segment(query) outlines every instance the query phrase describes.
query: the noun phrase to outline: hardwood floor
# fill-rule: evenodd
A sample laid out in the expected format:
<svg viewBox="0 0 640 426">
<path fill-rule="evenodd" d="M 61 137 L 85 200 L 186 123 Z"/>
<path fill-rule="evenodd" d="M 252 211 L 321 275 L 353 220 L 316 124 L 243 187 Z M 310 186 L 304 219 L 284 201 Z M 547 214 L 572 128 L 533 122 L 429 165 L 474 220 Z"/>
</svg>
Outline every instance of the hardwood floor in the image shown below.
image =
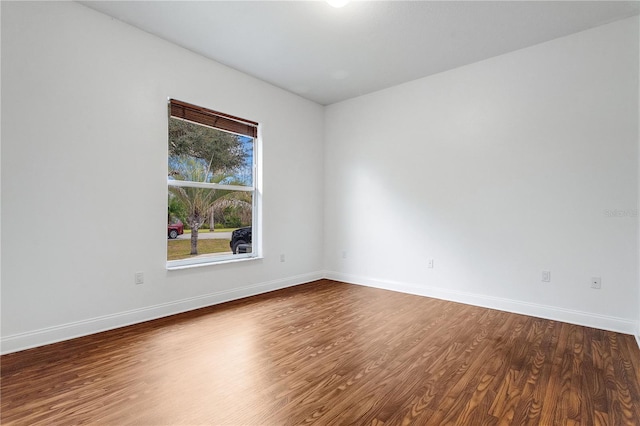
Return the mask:
<svg viewBox="0 0 640 426">
<path fill-rule="evenodd" d="M 111 425 L 408 425 L 640 425 L 640 352 L 632 336 L 422 297 L 322 280 L 317 282 L 44 347 L 1 356 L 1 421 L 6 425 L 106 424 Z"/>
</svg>

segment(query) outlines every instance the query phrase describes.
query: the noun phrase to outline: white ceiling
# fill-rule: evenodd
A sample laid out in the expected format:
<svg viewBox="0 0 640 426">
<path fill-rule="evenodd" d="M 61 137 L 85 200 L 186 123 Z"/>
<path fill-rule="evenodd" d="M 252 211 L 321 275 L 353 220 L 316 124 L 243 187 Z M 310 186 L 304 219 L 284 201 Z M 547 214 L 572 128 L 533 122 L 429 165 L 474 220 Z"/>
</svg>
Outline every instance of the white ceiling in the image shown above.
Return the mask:
<svg viewBox="0 0 640 426">
<path fill-rule="evenodd" d="M 85 5 L 219 62 L 324 105 L 333 103 L 529 46 L 640 13 L 640 1 L 355 1 L 338 10 L 322 1 L 80 1 Z"/>
</svg>

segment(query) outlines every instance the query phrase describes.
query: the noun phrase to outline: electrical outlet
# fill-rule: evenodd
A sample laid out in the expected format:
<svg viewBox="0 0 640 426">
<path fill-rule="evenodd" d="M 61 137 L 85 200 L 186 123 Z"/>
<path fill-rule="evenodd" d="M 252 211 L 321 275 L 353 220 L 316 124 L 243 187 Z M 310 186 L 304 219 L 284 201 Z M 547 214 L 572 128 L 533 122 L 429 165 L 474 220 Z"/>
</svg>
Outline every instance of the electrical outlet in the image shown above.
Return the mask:
<svg viewBox="0 0 640 426">
<path fill-rule="evenodd" d="M 541 281 L 544 282 L 550 282 L 551 280 L 551 275 L 550 271 L 542 271 L 542 276 Z"/>
<path fill-rule="evenodd" d="M 280 262 L 285 262 L 285 254 L 281 254 L 280 257 Z"/>
<path fill-rule="evenodd" d="M 142 272 L 136 272 L 134 275 L 134 281 L 136 285 L 139 285 L 144 283 L 144 273 Z"/>
<path fill-rule="evenodd" d="M 592 277 L 591 280 L 591 288 L 596 289 L 601 289 L 601 277 Z"/>
<path fill-rule="evenodd" d="M 429 258 L 427 262 L 428 268 L 434 268 L 434 260 L 433 258 Z"/>
</svg>

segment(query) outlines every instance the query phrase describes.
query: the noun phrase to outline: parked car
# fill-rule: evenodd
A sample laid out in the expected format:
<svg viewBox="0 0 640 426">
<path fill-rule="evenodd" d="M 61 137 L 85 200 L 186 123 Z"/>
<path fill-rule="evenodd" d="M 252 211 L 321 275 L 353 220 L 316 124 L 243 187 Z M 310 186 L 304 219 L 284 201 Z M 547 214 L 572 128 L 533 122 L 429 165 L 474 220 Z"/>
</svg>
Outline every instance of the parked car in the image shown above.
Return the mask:
<svg viewBox="0 0 640 426">
<path fill-rule="evenodd" d="M 180 221 L 176 221 L 178 222 L 172 224 L 168 224 L 168 238 L 170 239 L 174 239 L 178 237 L 178 235 L 182 235 L 184 232 L 184 226 L 182 222 Z"/>
<path fill-rule="evenodd" d="M 230 242 L 230 247 L 233 253 L 233 254 L 246 253 L 252 253 L 252 227 L 243 227 L 245 228 L 240 228 L 233 231 Z"/>
</svg>

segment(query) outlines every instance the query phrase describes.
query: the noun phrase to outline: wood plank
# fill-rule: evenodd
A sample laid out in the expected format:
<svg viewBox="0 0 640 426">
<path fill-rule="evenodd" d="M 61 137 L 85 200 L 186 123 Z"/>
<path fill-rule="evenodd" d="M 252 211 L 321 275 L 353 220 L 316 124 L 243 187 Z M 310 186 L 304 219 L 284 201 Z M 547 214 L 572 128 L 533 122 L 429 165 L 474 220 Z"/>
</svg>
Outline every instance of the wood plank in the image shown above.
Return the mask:
<svg viewBox="0 0 640 426">
<path fill-rule="evenodd" d="M 0 419 L 3 425 L 100 424 L 135 425 L 201 424 L 222 425 L 332 425 L 355 424 L 379 426 L 400 425 L 640 425 L 640 352 L 632 336 L 444 301 L 324 280 L 312 283 L 0 357 L 1 388 Z"/>
</svg>

